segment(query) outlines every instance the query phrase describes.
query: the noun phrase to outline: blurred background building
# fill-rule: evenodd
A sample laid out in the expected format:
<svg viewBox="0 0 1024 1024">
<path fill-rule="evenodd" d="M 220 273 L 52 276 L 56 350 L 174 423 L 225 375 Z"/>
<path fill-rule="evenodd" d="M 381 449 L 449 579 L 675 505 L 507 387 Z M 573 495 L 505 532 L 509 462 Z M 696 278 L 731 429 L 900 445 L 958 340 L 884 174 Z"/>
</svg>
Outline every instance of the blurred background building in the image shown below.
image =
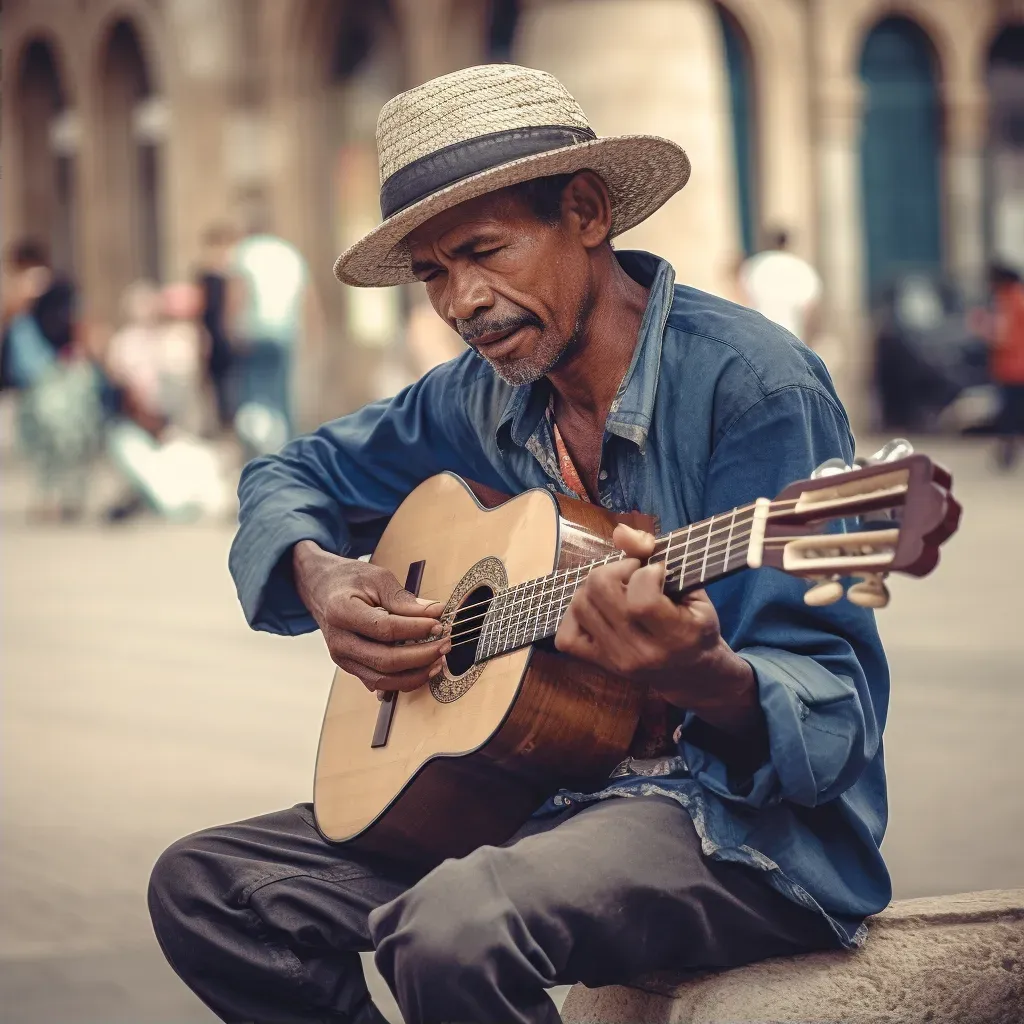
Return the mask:
<svg viewBox="0 0 1024 1024">
<path fill-rule="evenodd" d="M 840 387 L 857 412 L 871 362 L 869 311 L 874 297 L 896 271 L 913 267 L 946 275 L 968 294 L 979 294 L 985 261 L 994 256 L 1024 266 L 1024 0 L 422 0 L 7 0 L 3 8 L 4 90 L 3 228 L 6 238 L 33 234 L 49 243 L 57 265 L 80 283 L 85 318 L 102 329 L 115 326 L 121 292 L 134 279 L 178 280 L 193 273 L 204 228 L 214 221 L 262 218 L 307 255 L 328 323 L 325 346 L 300 354 L 299 399 L 305 426 L 395 388 L 409 374 L 409 334 L 438 329 L 416 307 L 423 300 L 414 288 L 362 292 L 337 285 L 330 269 L 337 253 L 379 219 L 374 134 L 376 114 L 390 95 L 441 73 L 479 62 L 512 60 L 552 71 L 574 92 L 600 134 L 652 131 L 683 143 L 695 167 L 691 184 L 662 211 L 623 240 L 669 256 L 684 281 L 728 294 L 740 259 L 757 248 L 766 228 L 788 228 L 796 251 L 817 266 L 824 281 L 825 328 L 841 349 Z M 458 351 L 444 328 L 436 344 Z"/>
</svg>

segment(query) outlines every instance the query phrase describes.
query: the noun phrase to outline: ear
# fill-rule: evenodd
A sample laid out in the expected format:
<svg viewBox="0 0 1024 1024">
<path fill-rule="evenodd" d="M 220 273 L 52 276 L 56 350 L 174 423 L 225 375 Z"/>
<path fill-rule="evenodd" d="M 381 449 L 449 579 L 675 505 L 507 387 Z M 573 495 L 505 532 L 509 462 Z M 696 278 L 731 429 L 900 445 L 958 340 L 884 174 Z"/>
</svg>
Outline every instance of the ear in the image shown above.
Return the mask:
<svg viewBox="0 0 1024 1024">
<path fill-rule="evenodd" d="M 612 221 L 612 211 L 609 193 L 604 181 L 593 171 L 585 170 L 575 175 L 565 187 L 562 197 L 563 218 L 579 235 L 581 241 L 586 248 L 596 248 L 607 240 Z"/>
</svg>

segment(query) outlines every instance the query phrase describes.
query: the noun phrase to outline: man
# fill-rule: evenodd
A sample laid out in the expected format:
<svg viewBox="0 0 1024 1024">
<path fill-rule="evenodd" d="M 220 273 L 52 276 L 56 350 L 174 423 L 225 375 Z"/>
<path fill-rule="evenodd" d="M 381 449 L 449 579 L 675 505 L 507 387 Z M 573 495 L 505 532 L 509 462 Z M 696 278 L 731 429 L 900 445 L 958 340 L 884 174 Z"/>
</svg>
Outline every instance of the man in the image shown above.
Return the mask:
<svg viewBox="0 0 1024 1024">
<path fill-rule="evenodd" d="M 746 260 L 740 269 L 740 281 L 749 305 L 805 342 L 812 343 L 816 332 L 817 311 L 822 289 L 820 277 L 810 264 L 789 250 L 789 235 L 786 230 L 777 229 L 769 233 L 767 248 Z"/>
<path fill-rule="evenodd" d="M 236 428 L 250 452 L 274 452 L 293 435 L 291 399 L 293 357 L 299 338 L 313 328 L 310 306 L 312 295 L 306 261 L 293 245 L 267 230 L 259 217 L 251 230 L 236 246 L 232 255 L 228 299 L 230 333 L 237 339 L 238 388 Z"/>
<path fill-rule="evenodd" d="M 375 1021 L 355 952 L 371 949 L 408 1022 L 555 1022 L 559 1018 L 544 989 L 564 982 L 615 983 L 658 968 L 725 967 L 763 957 L 860 943 L 863 919 L 887 904 L 891 888 L 878 849 L 887 816 L 880 739 L 887 701 L 887 670 L 870 614 L 847 604 L 809 609 L 799 581 L 770 572 L 742 573 L 674 604 L 663 596 L 658 568 L 641 566 L 653 539 L 620 526 L 615 539 L 631 557 L 592 573 L 573 601 L 555 641 L 560 650 L 621 674 L 669 703 L 659 757 L 629 764 L 596 793 L 560 793 L 503 848 L 485 847 L 426 874 L 329 845 L 316 832 L 308 805 L 195 835 L 170 847 L 154 870 L 149 903 L 162 948 L 181 977 L 226 1021 Z M 665 531 L 777 491 L 830 457 L 852 458 L 849 425 L 820 362 L 793 338 L 755 313 L 674 282 L 672 267 L 648 253 L 614 253 L 608 239 L 651 214 L 688 180 L 689 160 L 674 143 L 648 136 L 596 140 L 577 104 L 558 82 L 542 72 L 501 64 L 443 76 L 388 102 L 378 124 L 384 223 L 340 257 L 335 273 L 353 285 L 384 285 L 419 278 L 438 314 L 464 337 L 470 348 L 395 397 L 332 423 L 247 468 L 240 485 L 240 527 L 230 559 L 243 606 L 254 627 L 290 635 L 320 627 L 335 661 L 373 690 L 407 690 L 424 684 L 450 648 L 436 621 L 440 608 L 410 596 L 391 574 L 353 558 L 372 549 L 390 513 L 421 480 L 446 469 L 510 494 L 539 486 L 593 500 L 612 510 L 655 513 Z"/>
<path fill-rule="evenodd" d="M 202 240 L 202 260 L 196 275 L 196 281 L 202 293 L 201 323 L 208 336 L 207 371 L 214 394 L 218 425 L 221 430 L 230 429 L 234 415 L 234 398 L 231 392 L 233 354 L 227 327 L 227 278 L 233 247 L 237 240 L 237 232 L 229 224 L 213 224 L 204 232 Z"/>
<path fill-rule="evenodd" d="M 1012 467 L 1017 458 L 1017 447 L 1024 434 L 1024 286 L 1018 273 L 1011 267 L 1001 264 L 992 264 L 988 276 L 992 297 L 993 313 L 989 334 L 991 341 L 991 374 L 1000 391 L 1001 406 L 996 425 L 1000 437 L 997 453 L 997 465 L 1004 470 Z"/>
</svg>

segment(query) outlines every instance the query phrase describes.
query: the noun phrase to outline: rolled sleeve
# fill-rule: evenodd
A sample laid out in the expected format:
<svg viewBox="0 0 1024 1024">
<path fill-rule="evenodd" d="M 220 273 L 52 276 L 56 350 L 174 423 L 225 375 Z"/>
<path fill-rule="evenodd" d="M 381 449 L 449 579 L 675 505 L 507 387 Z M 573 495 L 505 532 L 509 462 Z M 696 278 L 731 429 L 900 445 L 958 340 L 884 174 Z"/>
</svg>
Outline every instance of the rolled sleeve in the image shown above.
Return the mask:
<svg viewBox="0 0 1024 1024">
<path fill-rule="evenodd" d="M 888 697 L 888 674 L 872 612 L 844 601 L 824 608 L 810 608 L 802 601 L 807 584 L 774 569 L 766 569 L 737 575 L 707 588 L 719 614 L 724 639 L 753 669 L 767 729 L 767 759 L 752 769 L 712 751 L 695 716 L 688 714 L 681 727 L 679 745 L 691 774 L 705 787 L 728 802 L 760 808 L 783 800 L 811 808 L 837 797 L 856 782 L 877 751 Z M 773 497 L 789 482 L 809 476 L 816 464 L 836 456 L 852 459 L 852 446 L 844 416 L 828 396 L 803 389 L 790 389 L 762 401 L 725 436 L 711 461 L 706 496 L 709 515 L 762 497 Z"/>
</svg>

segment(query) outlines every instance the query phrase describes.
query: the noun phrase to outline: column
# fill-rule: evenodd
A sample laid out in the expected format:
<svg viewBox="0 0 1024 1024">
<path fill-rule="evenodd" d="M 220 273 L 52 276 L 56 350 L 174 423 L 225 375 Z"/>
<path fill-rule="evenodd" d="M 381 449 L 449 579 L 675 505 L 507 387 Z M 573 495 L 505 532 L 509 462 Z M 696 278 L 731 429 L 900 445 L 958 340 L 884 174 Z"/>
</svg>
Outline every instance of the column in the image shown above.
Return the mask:
<svg viewBox="0 0 1024 1024">
<path fill-rule="evenodd" d="M 819 267 L 824 283 L 824 327 L 831 353 L 824 356 L 856 428 L 867 420 L 867 393 L 870 370 L 871 342 L 864 306 L 862 216 L 860 190 L 859 139 L 862 92 L 860 83 L 852 78 L 825 80 L 819 87 L 817 99 L 817 144 L 816 149 L 819 239 Z"/>
<path fill-rule="evenodd" d="M 677 141 L 688 152 L 693 172 L 686 188 L 646 221 L 621 237 L 619 247 L 647 248 L 673 262 L 679 281 L 712 291 L 728 292 L 732 272 L 741 253 L 723 41 L 712 5 L 706 0 L 535 0 L 522 12 L 514 58 L 520 63 L 552 72 L 574 94 L 599 135 L 656 134 Z"/>
<path fill-rule="evenodd" d="M 956 281 L 969 297 L 980 297 L 983 287 L 985 251 L 984 172 L 985 148 L 987 133 L 987 96 L 980 84 L 949 82 L 945 92 L 946 128 L 946 149 L 944 157 L 947 227 L 946 232 L 946 261 Z"/>
</svg>

